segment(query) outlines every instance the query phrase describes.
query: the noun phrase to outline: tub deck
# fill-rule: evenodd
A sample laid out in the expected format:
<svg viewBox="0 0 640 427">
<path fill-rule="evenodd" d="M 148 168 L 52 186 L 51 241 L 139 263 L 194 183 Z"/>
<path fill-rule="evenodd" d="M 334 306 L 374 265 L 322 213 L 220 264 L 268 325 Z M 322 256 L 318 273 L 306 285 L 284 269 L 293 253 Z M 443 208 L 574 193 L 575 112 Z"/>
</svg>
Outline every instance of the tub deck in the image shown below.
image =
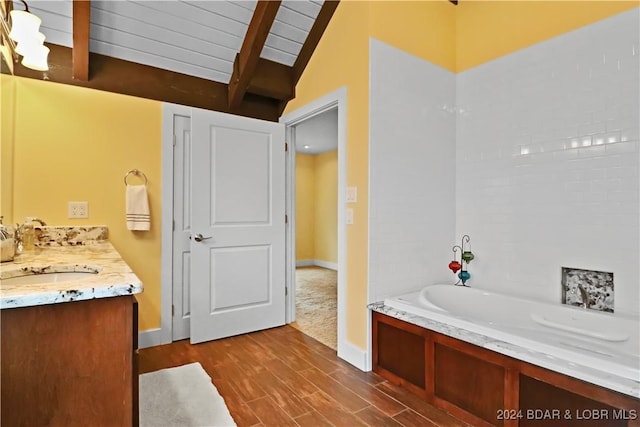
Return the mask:
<svg viewBox="0 0 640 427">
<path fill-rule="evenodd" d="M 621 327 L 614 329 L 608 339 L 602 339 L 540 324 L 531 317 L 532 311 L 502 302 L 504 309 L 501 313 L 498 307 L 489 307 L 478 300 L 475 294 L 471 300 L 477 309 L 495 313 L 498 322 L 485 318 L 479 320 L 472 317 L 472 310 L 458 300 L 458 307 L 449 312 L 434 304 L 432 308 L 424 300 L 423 291 L 388 299 L 368 306 L 371 310 L 513 358 L 526 362 L 636 398 L 640 398 L 640 360 L 638 356 L 638 334 L 627 328 L 637 326 L 632 318 L 619 317 L 626 321 Z M 537 309 L 532 313 L 552 322 L 559 322 L 557 312 Z M 507 322 L 502 317 L 512 309 L 521 319 Z M 580 310 L 567 308 L 572 313 Z M 466 316 L 461 313 L 471 313 Z"/>
</svg>

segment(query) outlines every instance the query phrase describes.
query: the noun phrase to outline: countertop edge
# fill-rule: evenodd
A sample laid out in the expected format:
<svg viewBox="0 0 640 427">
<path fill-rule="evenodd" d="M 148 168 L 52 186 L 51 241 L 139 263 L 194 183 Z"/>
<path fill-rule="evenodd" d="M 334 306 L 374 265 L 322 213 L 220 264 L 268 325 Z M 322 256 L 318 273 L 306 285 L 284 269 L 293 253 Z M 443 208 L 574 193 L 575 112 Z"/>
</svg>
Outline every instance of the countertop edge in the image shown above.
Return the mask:
<svg viewBox="0 0 640 427">
<path fill-rule="evenodd" d="M 137 282 L 86 288 L 80 287 L 76 289 L 57 291 L 44 291 L 37 294 L 24 295 L 12 297 L 1 296 L 0 301 L 0 309 L 8 309 L 44 305 L 78 301 L 104 298 L 140 294 L 143 290 L 142 282 Z"/>
</svg>

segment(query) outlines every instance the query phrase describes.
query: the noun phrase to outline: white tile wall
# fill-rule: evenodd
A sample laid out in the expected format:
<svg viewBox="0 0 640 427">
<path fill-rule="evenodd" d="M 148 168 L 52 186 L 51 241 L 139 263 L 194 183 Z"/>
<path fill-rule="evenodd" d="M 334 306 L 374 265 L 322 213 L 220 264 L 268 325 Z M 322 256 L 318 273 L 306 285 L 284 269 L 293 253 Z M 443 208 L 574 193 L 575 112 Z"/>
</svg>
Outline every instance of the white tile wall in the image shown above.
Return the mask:
<svg viewBox="0 0 640 427">
<path fill-rule="evenodd" d="M 456 236 L 469 233 L 476 258 L 471 265 L 472 285 L 555 302 L 561 301 L 561 266 L 614 272 L 616 310 L 638 312 L 640 308 L 639 146 L 640 98 L 640 15 L 637 8 L 522 50 L 458 74 L 456 78 L 456 172 Z"/>
<path fill-rule="evenodd" d="M 370 100 L 369 255 L 369 302 L 377 301 L 389 296 L 420 289 L 427 284 L 452 279 L 447 267 L 454 239 L 455 205 L 455 115 L 452 110 L 455 98 L 455 74 L 374 39 L 370 39 Z"/>
</svg>

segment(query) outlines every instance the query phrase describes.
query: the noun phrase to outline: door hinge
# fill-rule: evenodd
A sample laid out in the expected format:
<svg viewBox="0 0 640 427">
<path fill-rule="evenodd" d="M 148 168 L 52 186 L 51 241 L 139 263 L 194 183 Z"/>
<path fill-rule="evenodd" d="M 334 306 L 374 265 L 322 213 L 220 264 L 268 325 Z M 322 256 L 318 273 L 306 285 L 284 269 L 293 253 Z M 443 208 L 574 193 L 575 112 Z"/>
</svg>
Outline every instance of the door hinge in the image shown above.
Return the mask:
<svg viewBox="0 0 640 427">
<path fill-rule="evenodd" d="M 285 214 L 285 224 L 288 224 L 288 215 Z"/>
<path fill-rule="evenodd" d="M 288 287 L 285 287 L 285 296 L 289 295 L 288 294 Z"/>
<path fill-rule="evenodd" d="M 172 316 L 175 316 L 175 305 L 172 304 Z"/>
<path fill-rule="evenodd" d="M 174 133 L 173 138 L 173 145 L 175 148 L 176 144 L 176 136 Z"/>
<path fill-rule="evenodd" d="M 175 220 L 173 220 L 172 223 L 172 230 L 175 231 Z"/>
<path fill-rule="evenodd" d="M 288 143 L 285 142 L 285 150 L 287 153 L 288 149 Z"/>
</svg>

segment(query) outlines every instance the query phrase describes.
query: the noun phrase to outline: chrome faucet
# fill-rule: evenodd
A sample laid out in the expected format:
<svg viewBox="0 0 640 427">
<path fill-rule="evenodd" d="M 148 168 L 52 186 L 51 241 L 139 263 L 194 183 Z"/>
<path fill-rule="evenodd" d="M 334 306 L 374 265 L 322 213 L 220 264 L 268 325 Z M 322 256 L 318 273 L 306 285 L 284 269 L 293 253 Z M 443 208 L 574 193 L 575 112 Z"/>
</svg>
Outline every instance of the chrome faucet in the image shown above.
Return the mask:
<svg viewBox="0 0 640 427">
<path fill-rule="evenodd" d="M 46 222 L 38 218 L 32 218 L 31 217 L 30 222 L 38 222 L 42 225 L 40 226 L 45 226 L 47 225 Z"/>
<path fill-rule="evenodd" d="M 582 300 L 582 307 L 586 309 L 590 308 L 591 304 L 589 297 L 589 294 L 580 283 L 577 287 L 580 293 Z"/>
</svg>

